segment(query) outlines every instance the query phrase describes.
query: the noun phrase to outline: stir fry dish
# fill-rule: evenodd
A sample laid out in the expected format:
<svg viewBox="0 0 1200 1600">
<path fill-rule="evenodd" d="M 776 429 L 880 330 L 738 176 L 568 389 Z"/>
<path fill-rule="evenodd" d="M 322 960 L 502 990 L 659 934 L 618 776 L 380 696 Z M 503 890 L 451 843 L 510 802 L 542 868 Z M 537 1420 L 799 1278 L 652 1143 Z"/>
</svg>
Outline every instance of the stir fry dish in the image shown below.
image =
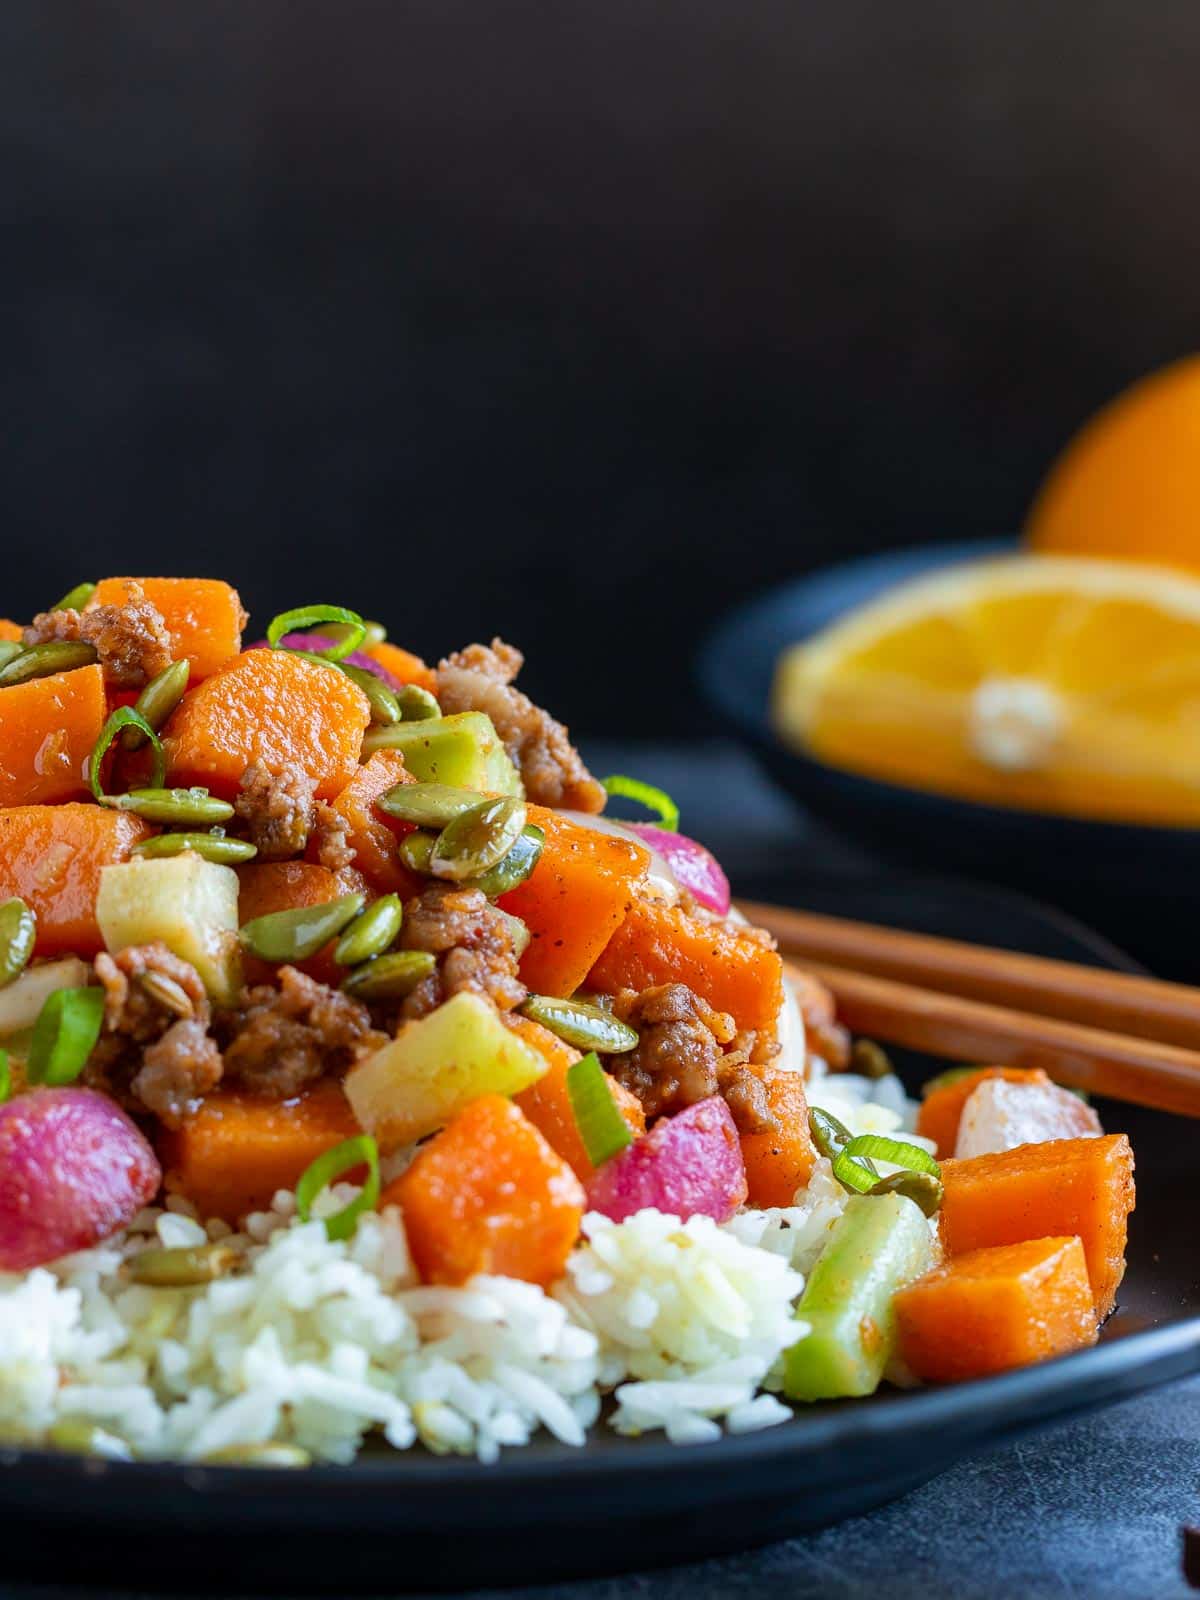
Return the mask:
<svg viewBox="0 0 1200 1600">
<path fill-rule="evenodd" d="M 670 797 L 630 777 L 593 778 L 562 725 L 517 688 L 522 654 L 502 641 L 467 646 L 430 667 L 348 607 L 315 604 L 276 616 L 255 641 L 234 588 L 215 580 L 113 578 L 83 585 L 25 625 L 0 621 L 0 1438 L 105 1457 L 287 1466 L 350 1461 L 367 1441 L 493 1459 L 542 1431 L 577 1446 L 598 1426 L 694 1444 L 803 1416 L 805 1404 L 985 1376 L 1088 1346 L 1115 1305 L 1134 1190 L 1128 1139 L 1104 1133 L 1093 1108 L 1040 1073 L 971 1067 L 941 1075 L 914 1105 L 877 1044 L 849 1039 L 820 983 L 784 965 L 770 938 L 739 916 L 718 862 L 682 832 Z M 603 814 L 611 796 L 655 820 L 617 822 Z"/>
</svg>

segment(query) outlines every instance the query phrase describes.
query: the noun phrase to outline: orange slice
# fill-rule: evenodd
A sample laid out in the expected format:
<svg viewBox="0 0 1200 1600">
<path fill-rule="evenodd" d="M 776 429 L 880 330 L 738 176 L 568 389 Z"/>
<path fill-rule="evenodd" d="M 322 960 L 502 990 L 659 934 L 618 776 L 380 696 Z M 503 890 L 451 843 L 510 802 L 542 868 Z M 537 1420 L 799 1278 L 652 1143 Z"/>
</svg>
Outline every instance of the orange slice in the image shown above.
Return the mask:
<svg viewBox="0 0 1200 1600">
<path fill-rule="evenodd" d="M 1200 822 L 1200 579 L 1160 567 L 1070 557 L 1020 556 L 954 567 L 901 586 L 785 654 L 777 670 L 772 715 L 782 738 L 828 765 L 923 789 L 989 803 L 1118 820 L 1194 825 Z"/>
</svg>

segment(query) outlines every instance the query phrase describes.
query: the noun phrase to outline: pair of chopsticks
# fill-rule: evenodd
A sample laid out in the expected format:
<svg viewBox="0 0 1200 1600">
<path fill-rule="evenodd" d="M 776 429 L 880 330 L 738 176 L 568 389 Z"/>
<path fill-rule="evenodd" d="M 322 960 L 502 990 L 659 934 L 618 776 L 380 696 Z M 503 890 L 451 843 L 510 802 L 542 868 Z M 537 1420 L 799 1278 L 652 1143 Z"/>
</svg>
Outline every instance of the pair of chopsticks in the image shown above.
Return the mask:
<svg viewBox="0 0 1200 1600">
<path fill-rule="evenodd" d="M 827 985 L 835 997 L 840 1020 L 855 1033 L 962 1062 L 1041 1069 L 1064 1085 L 1158 1109 L 1200 1117 L 1200 989 L 1146 977 L 1118 973 L 765 904 L 742 903 L 744 915 L 773 934 L 783 952 Z"/>
</svg>

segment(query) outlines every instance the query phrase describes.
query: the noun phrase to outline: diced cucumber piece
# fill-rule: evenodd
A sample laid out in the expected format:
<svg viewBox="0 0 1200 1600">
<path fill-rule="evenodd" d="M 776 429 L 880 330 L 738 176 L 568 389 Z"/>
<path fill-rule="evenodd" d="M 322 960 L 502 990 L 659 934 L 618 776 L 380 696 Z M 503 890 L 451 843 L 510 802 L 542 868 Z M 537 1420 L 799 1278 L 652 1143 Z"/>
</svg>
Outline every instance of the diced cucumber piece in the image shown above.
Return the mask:
<svg viewBox="0 0 1200 1600">
<path fill-rule="evenodd" d="M 0 1041 L 9 1041 L 7 1047 L 13 1051 L 12 1037 L 32 1029 L 47 998 L 58 989 L 84 987 L 92 981 L 92 968 L 78 957 L 69 956 L 58 960 L 27 968 L 11 983 L 0 989 Z"/>
<path fill-rule="evenodd" d="M 433 782 L 490 793 L 523 796 L 522 782 L 489 717 L 476 711 L 464 713 L 372 729 L 364 742 L 364 751 L 390 747 L 400 752 L 409 772 L 421 782 Z"/>
<path fill-rule="evenodd" d="M 486 1094 L 513 1095 L 546 1074 L 548 1062 L 505 1026 L 493 1005 L 464 990 L 422 1019 L 408 1023 L 391 1042 L 351 1070 L 344 1081 L 345 1092 L 358 1121 L 388 1150 L 435 1132 L 472 1101 Z"/>
<path fill-rule="evenodd" d="M 929 1222 L 914 1202 L 899 1194 L 853 1196 L 848 1202 L 814 1268 L 796 1309 L 797 1318 L 811 1325 L 811 1332 L 788 1350 L 785 1360 L 785 1391 L 792 1400 L 810 1401 L 867 1395 L 876 1391 L 897 1340 L 892 1296 L 936 1265 L 937 1253 Z"/>
<path fill-rule="evenodd" d="M 132 860 L 103 868 L 95 915 L 109 952 L 159 940 L 178 957 L 194 966 L 213 1001 L 219 1005 L 234 1005 L 241 987 L 241 947 L 238 935 L 238 876 L 231 867 L 206 861 L 192 851 L 171 857 Z"/>
</svg>

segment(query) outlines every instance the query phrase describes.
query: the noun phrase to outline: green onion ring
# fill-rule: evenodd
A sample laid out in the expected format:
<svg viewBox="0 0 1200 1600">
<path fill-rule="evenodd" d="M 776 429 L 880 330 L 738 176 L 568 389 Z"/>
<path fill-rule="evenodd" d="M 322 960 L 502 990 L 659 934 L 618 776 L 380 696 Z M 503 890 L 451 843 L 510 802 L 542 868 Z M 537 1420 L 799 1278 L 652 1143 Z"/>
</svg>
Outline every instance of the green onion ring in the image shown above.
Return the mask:
<svg viewBox="0 0 1200 1600">
<path fill-rule="evenodd" d="M 663 790 L 637 779 L 618 774 L 608 776 L 600 781 L 608 794 L 634 800 L 656 814 L 664 830 L 671 832 L 678 831 L 680 816 L 678 805 Z"/>
<path fill-rule="evenodd" d="M 311 605 L 297 608 L 277 615 L 268 626 L 266 637 L 272 649 L 282 648 L 280 642 L 287 634 L 309 632 L 323 623 L 343 624 L 347 630 L 343 637 L 331 641 L 327 649 L 316 653 L 333 662 L 339 661 L 360 647 L 366 636 L 367 625 L 358 613 L 346 608 L 329 605 Z"/>
<path fill-rule="evenodd" d="M 136 728 L 151 745 L 154 753 L 153 773 L 149 784 L 144 787 L 160 789 L 164 786 L 166 763 L 161 741 L 155 731 L 141 714 L 131 707 L 125 706 L 116 709 L 108 718 L 90 758 L 89 769 L 90 787 L 96 800 L 101 803 L 106 797 L 102 782 L 101 769 L 103 758 L 119 733 L 126 728 Z"/>
<path fill-rule="evenodd" d="M 378 1145 L 374 1137 L 364 1134 L 349 1139 L 333 1147 L 314 1160 L 301 1177 L 296 1188 L 297 1211 L 301 1221 L 306 1223 L 312 1219 L 312 1206 L 321 1192 L 347 1173 L 364 1164 L 368 1166 L 368 1177 L 358 1196 L 340 1211 L 324 1220 L 328 1238 L 332 1241 L 346 1240 L 354 1234 L 359 1216 L 377 1206 L 381 1189 Z"/>
<path fill-rule="evenodd" d="M 35 1023 L 28 1053 L 26 1076 L 31 1084 L 65 1086 L 75 1081 L 82 1071 L 99 1037 L 104 1015 L 105 993 L 99 986 L 58 990 L 48 996 Z"/>
<path fill-rule="evenodd" d="M 633 1134 L 617 1108 L 608 1081 L 595 1052 L 590 1052 L 568 1068 L 566 1078 L 569 1100 L 582 1143 L 592 1166 L 598 1167 L 633 1143 Z"/>
<path fill-rule="evenodd" d="M 834 1175 L 845 1187 L 865 1193 L 878 1178 L 877 1172 L 872 1178 L 862 1164 L 862 1160 L 881 1160 L 906 1170 L 925 1173 L 940 1179 L 941 1170 L 937 1161 L 920 1147 L 907 1142 L 880 1135 L 865 1134 L 853 1137 L 837 1156 L 833 1164 Z"/>
<path fill-rule="evenodd" d="M 7 1102 L 11 1095 L 12 1085 L 12 1078 L 8 1054 L 5 1049 L 0 1048 L 0 1104 Z"/>
</svg>

